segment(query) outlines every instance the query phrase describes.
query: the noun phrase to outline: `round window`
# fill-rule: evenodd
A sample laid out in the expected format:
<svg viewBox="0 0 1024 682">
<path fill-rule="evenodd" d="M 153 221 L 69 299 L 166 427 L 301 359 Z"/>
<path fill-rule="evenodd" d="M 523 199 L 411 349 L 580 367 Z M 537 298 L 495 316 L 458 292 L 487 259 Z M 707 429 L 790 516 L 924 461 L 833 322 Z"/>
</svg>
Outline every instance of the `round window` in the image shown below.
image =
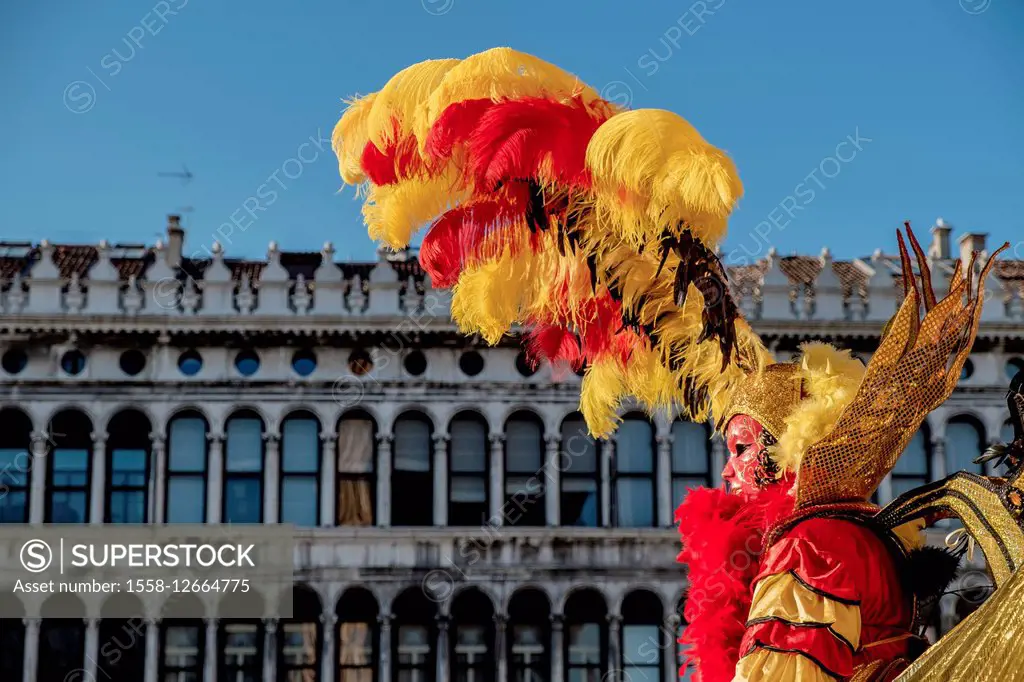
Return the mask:
<svg viewBox="0 0 1024 682">
<path fill-rule="evenodd" d="M 240 374 L 247 377 L 255 374 L 258 370 L 260 366 L 260 360 L 258 354 L 252 350 L 243 350 L 238 353 L 235 358 L 235 367 Z"/>
<path fill-rule="evenodd" d="M 195 350 L 187 350 L 180 355 L 178 361 L 178 367 L 182 374 L 189 376 L 195 376 L 201 370 L 203 363 L 201 355 Z"/>
<path fill-rule="evenodd" d="M 349 355 L 348 365 L 352 374 L 356 376 L 363 376 L 372 370 L 373 366 L 373 361 L 369 354 L 364 350 L 360 349 L 356 349 Z"/>
<path fill-rule="evenodd" d="M 482 372 L 484 365 L 484 360 L 480 353 L 476 351 L 467 351 L 460 356 L 459 365 L 462 372 L 468 376 L 475 376 Z"/>
<path fill-rule="evenodd" d="M 0 360 L 0 365 L 6 373 L 13 375 L 19 374 L 27 366 L 28 360 L 26 352 L 21 349 L 12 349 L 5 352 Z"/>
<path fill-rule="evenodd" d="M 77 350 L 71 350 L 64 353 L 60 362 L 62 370 L 67 374 L 74 376 L 79 374 L 85 369 L 86 363 L 86 359 L 83 353 Z"/>
<path fill-rule="evenodd" d="M 136 349 L 126 351 L 121 354 L 119 364 L 122 371 L 129 376 L 135 376 L 141 373 L 145 367 L 146 363 L 146 357 L 142 352 Z"/>
<path fill-rule="evenodd" d="M 317 366 L 317 359 L 314 352 L 308 349 L 304 349 L 295 352 L 292 359 L 292 368 L 299 376 L 309 376 L 314 372 Z"/>
<path fill-rule="evenodd" d="M 1024 358 L 1015 357 L 1010 359 L 1006 364 L 1006 368 L 1005 369 L 1007 378 L 1010 380 L 1014 379 L 1019 372 L 1024 371 Z"/>
<path fill-rule="evenodd" d="M 412 376 L 420 376 L 426 371 L 427 365 L 425 354 L 418 350 L 413 350 L 406 355 L 403 362 L 405 370 Z"/>
<path fill-rule="evenodd" d="M 964 363 L 961 370 L 960 376 L 960 380 L 968 380 L 973 376 L 974 372 L 974 368 L 973 363 L 969 357 Z"/>
<path fill-rule="evenodd" d="M 539 366 L 535 361 L 531 361 L 526 352 L 521 352 L 516 356 L 515 364 L 517 371 L 524 377 L 532 377 L 537 371 Z"/>
</svg>

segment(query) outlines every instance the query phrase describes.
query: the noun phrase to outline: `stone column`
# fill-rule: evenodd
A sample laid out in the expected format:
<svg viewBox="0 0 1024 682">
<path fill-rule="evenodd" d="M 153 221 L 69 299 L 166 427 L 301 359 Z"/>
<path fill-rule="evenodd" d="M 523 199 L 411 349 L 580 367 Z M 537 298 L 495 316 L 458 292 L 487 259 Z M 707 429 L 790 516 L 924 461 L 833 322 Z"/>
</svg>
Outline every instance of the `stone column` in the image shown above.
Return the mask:
<svg viewBox="0 0 1024 682">
<path fill-rule="evenodd" d="M 556 527 L 560 525 L 560 477 L 561 471 L 560 452 L 561 436 L 557 433 L 545 435 L 545 443 L 546 447 L 545 460 L 544 494 L 547 526 Z"/>
<path fill-rule="evenodd" d="M 321 615 L 321 620 L 323 635 L 323 652 L 321 664 L 321 674 L 319 679 L 323 682 L 334 682 L 337 669 L 338 656 L 337 651 L 336 633 L 337 625 L 337 616 L 333 613 Z M 385 678 L 381 678 L 383 682 Z"/>
<path fill-rule="evenodd" d="M 144 682 L 158 682 L 159 666 L 159 641 L 160 637 L 159 626 L 159 621 L 151 618 L 146 618 L 145 645 Z"/>
<path fill-rule="evenodd" d="M 932 481 L 936 481 L 946 477 L 948 468 L 946 454 L 946 444 L 944 439 L 937 439 L 932 442 Z"/>
<path fill-rule="evenodd" d="M 36 618 L 28 618 L 23 620 L 25 627 L 24 654 L 23 655 L 23 671 L 22 682 L 36 682 L 37 677 L 39 637 L 40 633 L 40 619 Z"/>
<path fill-rule="evenodd" d="M 93 443 L 91 458 L 91 470 L 89 500 L 89 523 L 95 525 L 103 524 L 105 514 L 106 470 L 107 466 L 106 433 L 94 432 L 91 436 Z"/>
<path fill-rule="evenodd" d="M 163 433 L 155 432 L 150 434 L 151 444 L 150 500 L 149 509 L 149 522 L 160 524 L 165 523 L 166 505 L 166 482 L 167 460 L 166 438 Z"/>
<path fill-rule="evenodd" d="M 447 525 L 448 509 L 448 450 L 449 438 L 447 434 L 434 434 L 433 439 L 434 451 L 433 455 L 434 479 L 434 496 L 433 525 L 443 527 Z M 443 682 L 439 678 L 436 682 Z"/>
<path fill-rule="evenodd" d="M 205 653 L 203 682 L 216 682 L 217 678 L 218 642 L 218 620 L 215 618 L 208 618 L 204 620 L 206 625 L 205 638 Z"/>
<path fill-rule="evenodd" d="M 495 628 L 495 651 L 497 662 L 497 677 L 496 682 L 507 682 L 508 676 L 508 661 L 506 639 L 506 629 L 508 618 L 507 614 L 497 614 L 494 616 Z"/>
<path fill-rule="evenodd" d="M 321 450 L 320 455 L 321 459 L 320 468 L 321 481 L 320 496 L 320 527 L 334 527 L 337 522 L 337 482 L 338 478 L 337 455 L 337 433 L 324 431 L 320 433 Z"/>
<path fill-rule="evenodd" d="M 450 666 L 449 660 L 450 656 L 449 637 L 449 616 L 437 616 L 437 623 L 436 674 L 436 682 L 449 682 Z"/>
<path fill-rule="evenodd" d="M 45 503 L 46 482 L 48 465 L 48 457 L 51 444 L 49 432 L 33 432 L 31 439 L 31 469 L 29 522 L 35 524 L 40 524 L 44 522 L 46 514 Z"/>
<path fill-rule="evenodd" d="M 278 621 L 275 619 L 265 619 L 264 624 L 264 678 L 267 680 L 277 680 L 277 637 Z"/>
<path fill-rule="evenodd" d="M 379 630 L 379 659 L 380 663 L 379 674 L 379 682 L 391 682 L 392 676 L 392 614 L 382 614 L 378 616 Z"/>
<path fill-rule="evenodd" d="M 662 660 L 663 682 L 677 682 L 681 676 L 679 673 L 679 664 L 677 652 L 678 648 L 677 641 L 681 619 L 677 613 L 672 613 L 665 618 L 664 625 L 664 636 L 667 641 L 663 643 L 662 651 L 667 660 Z"/>
<path fill-rule="evenodd" d="M 716 436 L 711 439 L 712 469 L 712 485 L 717 487 L 722 485 L 723 481 L 722 477 L 722 473 L 729 456 L 726 443 L 722 438 Z"/>
<path fill-rule="evenodd" d="M 671 453 L 673 436 L 669 433 L 656 436 L 657 448 L 656 478 L 657 492 L 657 525 L 661 527 L 668 527 L 672 525 L 672 517 L 673 505 L 671 480 L 672 482 Z"/>
<path fill-rule="evenodd" d="M 611 474 L 615 457 L 616 441 L 613 437 L 601 444 L 600 451 L 600 501 L 601 505 L 600 526 L 609 527 L 613 526 L 611 498 L 612 489 L 611 484 Z"/>
<path fill-rule="evenodd" d="M 563 628 L 564 623 L 562 614 L 553 614 L 550 616 L 551 624 L 551 679 L 554 681 L 560 681 L 564 679 L 564 651 Z"/>
<path fill-rule="evenodd" d="M 391 478 L 393 435 L 389 433 L 382 433 L 377 435 L 376 492 L 376 525 L 380 527 L 387 527 L 391 525 Z"/>
<path fill-rule="evenodd" d="M 503 526 L 503 510 L 505 498 L 504 491 L 504 465 L 505 453 L 504 449 L 505 439 L 504 434 L 492 433 L 490 437 L 489 484 L 489 523 L 495 527 Z"/>
<path fill-rule="evenodd" d="M 619 673 L 622 667 L 621 644 L 621 625 L 622 617 L 618 614 L 610 614 L 607 616 L 608 628 L 608 680 L 615 682 L 619 681 L 621 677 Z"/>
<path fill-rule="evenodd" d="M 263 437 L 265 448 L 264 484 L 263 499 L 264 503 L 263 512 L 263 522 L 267 524 L 274 524 L 279 523 L 280 505 L 280 479 L 281 465 L 280 438 L 278 434 L 270 433 L 264 433 Z"/>
<path fill-rule="evenodd" d="M 97 675 L 99 648 L 99 619 L 93 618 L 89 618 L 85 620 L 86 626 L 84 645 L 85 652 L 84 669 L 84 680 L 97 680 Z"/>
<path fill-rule="evenodd" d="M 222 435 L 210 433 L 208 437 L 209 447 L 207 486 L 206 518 L 208 523 L 220 523 L 222 518 L 223 471 L 224 465 L 224 439 Z"/>
</svg>

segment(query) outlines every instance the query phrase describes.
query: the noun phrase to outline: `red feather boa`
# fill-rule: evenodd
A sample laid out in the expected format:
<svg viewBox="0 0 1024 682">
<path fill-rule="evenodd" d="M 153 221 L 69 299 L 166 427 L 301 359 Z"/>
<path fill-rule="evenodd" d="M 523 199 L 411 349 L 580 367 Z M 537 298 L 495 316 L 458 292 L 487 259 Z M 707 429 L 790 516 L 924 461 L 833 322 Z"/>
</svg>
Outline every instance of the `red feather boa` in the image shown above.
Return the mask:
<svg viewBox="0 0 1024 682">
<path fill-rule="evenodd" d="M 694 682 L 730 682 L 733 678 L 752 597 L 752 582 L 757 573 L 764 533 L 774 523 L 792 512 L 795 500 L 787 493 L 788 486 L 776 486 L 749 497 L 728 493 L 721 489 L 698 488 L 691 490 L 676 512 L 683 548 L 677 559 L 687 565 L 690 586 L 684 609 L 686 628 L 679 642 L 685 645 L 688 662 L 696 669 Z"/>
</svg>

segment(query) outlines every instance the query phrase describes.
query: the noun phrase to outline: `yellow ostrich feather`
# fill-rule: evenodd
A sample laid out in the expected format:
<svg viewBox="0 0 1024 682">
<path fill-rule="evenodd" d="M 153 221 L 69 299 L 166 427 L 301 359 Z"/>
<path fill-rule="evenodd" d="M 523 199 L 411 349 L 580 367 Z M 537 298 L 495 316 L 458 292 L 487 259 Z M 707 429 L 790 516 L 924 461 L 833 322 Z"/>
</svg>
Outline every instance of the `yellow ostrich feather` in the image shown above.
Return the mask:
<svg viewBox="0 0 1024 682">
<path fill-rule="evenodd" d="M 841 350 L 825 343 L 810 342 L 801 345 L 801 351 L 799 375 L 803 382 L 803 389 L 808 395 L 785 420 L 786 427 L 773 449 L 772 457 L 784 470 L 798 472 L 801 459 L 805 450 L 831 432 L 843 411 L 856 395 L 866 370 L 862 362 L 851 356 L 849 350 Z"/>
<path fill-rule="evenodd" d="M 562 99 L 580 96 L 587 105 L 611 112 L 614 108 L 602 99 L 597 92 L 574 75 L 537 57 L 505 47 L 499 47 L 472 55 L 450 69 L 419 111 L 414 125 L 417 140 L 424 141 L 430 128 L 448 106 L 458 102 L 474 99 L 490 99 L 495 101 L 540 96 Z"/>
<path fill-rule="evenodd" d="M 625 368 L 614 355 L 598 359 L 587 367 L 581 384 L 580 409 L 590 432 L 596 438 L 606 438 L 612 434 L 621 420 L 617 414 L 622 396 L 626 394 Z"/>
<path fill-rule="evenodd" d="M 345 184 L 356 185 L 367 181 L 360 162 L 362 153 L 369 139 L 367 125 L 369 115 L 378 93 L 373 93 L 363 97 L 350 100 L 345 111 L 333 130 L 332 137 L 332 147 L 339 161 L 339 172 Z"/>
<path fill-rule="evenodd" d="M 708 245 L 715 245 L 725 234 L 725 220 L 742 194 L 742 186 L 734 165 L 727 155 L 708 144 L 690 124 L 677 114 L 662 110 L 647 109 L 625 112 L 612 117 L 598 128 L 586 150 L 586 163 L 593 176 L 595 208 L 601 221 L 607 223 L 630 246 L 638 248 L 659 238 L 666 227 L 673 229 L 681 222 Z"/>
<path fill-rule="evenodd" d="M 409 179 L 393 185 L 371 186 L 362 210 L 370 238 L 381 242 L 395 250 L 405 248 L 416 231 L 427 224 L 440 214 L 468 198 L 470 192 L 460 185 L 458 175 L 452 167 L 439 175 Z"/>
<path fill-rule="evenodd" d="M 368 139 L 382 149 L 399 136 L 414 133 L 414 120 L 418 112 L 429 99 L 432 93 L 441 83 L 448 72 L 461 61 L 457 59 L 439 59 L 420 62 L 412 65 L 395 74 L 378 93 L 367 118 Z"/>
</svg>

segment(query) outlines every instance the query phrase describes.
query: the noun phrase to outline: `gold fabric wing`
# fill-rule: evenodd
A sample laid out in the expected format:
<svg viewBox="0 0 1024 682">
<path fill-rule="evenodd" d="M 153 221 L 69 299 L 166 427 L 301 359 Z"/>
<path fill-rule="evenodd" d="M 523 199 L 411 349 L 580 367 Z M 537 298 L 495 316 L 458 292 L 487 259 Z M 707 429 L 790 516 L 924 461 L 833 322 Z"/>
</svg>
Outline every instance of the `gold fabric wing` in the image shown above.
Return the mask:
<svg viewBox="0 0 1024 682">
<path fill-rule="evenodd" d="M 911 232 L 911 243 L 917 255 L 922 285 L 919 290 L 902 234 L 898 235 L 907 296 L 884 333 L 879 347 L 869 363 L 857 394 L 840 416 L 833 429 L 804 452 L 797 478 L 797 508 L 840 501 L 860 501 L 868 498 L 892 468 L 928 413 L 945 401 L 953 391 L 972 347 L 980 319 L 984 297 L 984 282 L 997 256 L 1008 244 L 995 253 L 981 270 L 976 293 L 972 291 L 974 257 L 965 278 L 958 263 L 952 277 L 948 295 L 936 303 L 926 257 Z"/>
</svg>

